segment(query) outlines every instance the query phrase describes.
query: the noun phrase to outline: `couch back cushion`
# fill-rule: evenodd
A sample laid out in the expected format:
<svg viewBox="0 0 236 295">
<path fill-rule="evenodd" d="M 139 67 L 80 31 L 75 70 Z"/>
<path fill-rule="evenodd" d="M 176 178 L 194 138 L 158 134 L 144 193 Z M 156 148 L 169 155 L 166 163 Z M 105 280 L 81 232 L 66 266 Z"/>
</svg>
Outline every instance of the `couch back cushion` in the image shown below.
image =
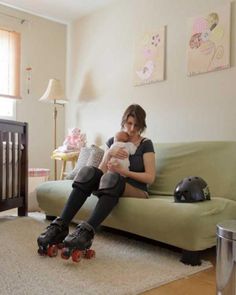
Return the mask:
<svg viewBox="0 0 236 295">
<path fill-rule="evenodd" d="M 213 197 L 222 197 L 236 200 L 236 142 L 191 142 L 189 143 L 164 143 L 154 144 L 155 149 L 156 163 L 157 168 L 155 181 L 149 188 L 150 198 L 153 195 L 165 195 L 169 196 L 173 194 L 175 187 L 179 181 L 188 176 L 200 176 L 208 183 L 212 198 Z"/>
</svg>

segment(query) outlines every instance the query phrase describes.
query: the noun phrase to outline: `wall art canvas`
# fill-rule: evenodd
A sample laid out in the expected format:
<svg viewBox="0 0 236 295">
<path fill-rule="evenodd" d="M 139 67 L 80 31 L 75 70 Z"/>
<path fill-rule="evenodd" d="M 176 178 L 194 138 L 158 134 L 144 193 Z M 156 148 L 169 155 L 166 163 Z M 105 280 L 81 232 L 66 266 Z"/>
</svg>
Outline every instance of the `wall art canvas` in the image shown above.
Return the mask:
<svg viewBox="0 0 236 295">
<path fill-rule="evenodd" d="M 204 73 L 227 68 L 230 66 L 230 3 L 220 8 L 215 9 L 203 15 L 195 17 L 190 18 L 188 24 L 188 36 L 187 59 L 187 71 L 190 76 L 202 73 Z"/>
<path fill-rule="evenodd" d="M 160 81 L 164 80 L 165 55 L 165 28 L 164 26 L 157 31 L 153 32 L 144 33 L 136 43 L 135 50 L 134 71 L 133 78 L 135 86 L 143 85 Z"/>
</svg>

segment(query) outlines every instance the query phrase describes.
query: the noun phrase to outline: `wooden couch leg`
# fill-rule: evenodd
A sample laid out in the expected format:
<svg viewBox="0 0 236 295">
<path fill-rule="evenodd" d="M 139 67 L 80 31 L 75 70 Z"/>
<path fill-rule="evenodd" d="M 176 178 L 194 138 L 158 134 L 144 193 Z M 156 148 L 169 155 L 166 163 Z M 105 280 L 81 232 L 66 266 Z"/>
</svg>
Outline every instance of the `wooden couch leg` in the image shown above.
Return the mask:
<svg viewBox="0 0 236 295">
<path fill-rule="evenodd" d="M 180 260 L 182 262 L 187 265 L 195 266 L 197 265 L 201 265 L 200 252 L 198 251 L 193 251 L 183 250 L 182 252 L 182 256 Z"/>
</svg>

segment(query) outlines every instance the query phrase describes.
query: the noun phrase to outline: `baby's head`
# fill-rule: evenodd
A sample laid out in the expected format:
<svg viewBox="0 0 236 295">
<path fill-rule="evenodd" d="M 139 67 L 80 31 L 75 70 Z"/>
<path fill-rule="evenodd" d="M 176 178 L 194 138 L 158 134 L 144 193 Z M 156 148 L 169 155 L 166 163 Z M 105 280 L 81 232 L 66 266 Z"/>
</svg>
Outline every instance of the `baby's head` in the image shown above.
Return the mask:
<svg viewBox="0 0 236 295">
<path fill-rule="evenodd" d="M 124 142 L 128 142 L 129 140 L 129 136 L 127 132 L 123 131 L 120 131 L 116 133 L 114 137 L 114 141 L 117 142 L 117 141 Z"/>
</svg>

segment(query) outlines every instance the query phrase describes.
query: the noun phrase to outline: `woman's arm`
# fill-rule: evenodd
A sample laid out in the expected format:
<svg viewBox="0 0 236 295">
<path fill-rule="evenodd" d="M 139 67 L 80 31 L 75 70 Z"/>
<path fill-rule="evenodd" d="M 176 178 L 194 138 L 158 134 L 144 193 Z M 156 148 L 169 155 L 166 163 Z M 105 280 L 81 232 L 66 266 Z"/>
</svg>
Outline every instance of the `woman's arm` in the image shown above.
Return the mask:
<svg viewBox="0 0 236 295">
<path fill-rule="evenodd" d="M 99 166 L 99 170 L 100 168 L 103 172 L 103 173 L 107 172 L 108 168 L 107 166 L 109 161 L 112 158 L 110 157 L 115 157 L 119 159 L 124 159 L 128 157 L 128 153 L 126 152 L 124 148 L 120 147 L 113 147 L 109 148 L 107 146 L 102 160 Z"/>
<path fill-rule="evenodd" d="M 105 151 L 101 162 L 98 168 L 103 171 L 103 173 L 107 172 L 108 168 L 107 170 L 107 164 L 111 157 L 108 146 Z"/>
<path fill-rule="evenodd" d="M 155 166 L 155 154 L 152 152 L 148 152 L 143 154 L 144 166 L 144 172 L 135 172 L 127 170 L 123 168 L 119 165 L 113 165 L 108 163 L 108 167 L 111 171 L 119 173 L 124 176 L 127 177 L 134 179 L 134 180 L 142 182 L 147 184 L 151 184 L 154 182 L 155 178 L 156 171 Z"/>
</svg>

